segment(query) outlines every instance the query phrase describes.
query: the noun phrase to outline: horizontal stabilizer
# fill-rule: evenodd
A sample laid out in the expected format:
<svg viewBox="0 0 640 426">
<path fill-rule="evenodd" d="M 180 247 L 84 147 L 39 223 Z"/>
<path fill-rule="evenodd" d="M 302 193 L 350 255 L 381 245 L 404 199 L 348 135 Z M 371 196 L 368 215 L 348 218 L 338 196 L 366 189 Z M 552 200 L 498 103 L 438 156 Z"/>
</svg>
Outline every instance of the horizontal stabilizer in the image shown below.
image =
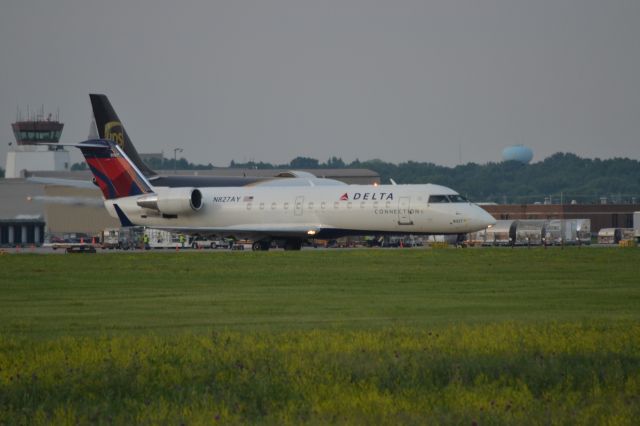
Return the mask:
<svg viewBox="0 0 640 426">
<path fill-rule="evenodd" d="M 73 144 L 59 143 L 39 143 L 36 145 L 53 146 L 51 147 L 67 146 L 79 148 L 103 148 L 107 149 L 108 147 L 103 144 L 96 143 L 92 143 L 92 141 L 91 140 L 80 143 Z"/>
</svg>

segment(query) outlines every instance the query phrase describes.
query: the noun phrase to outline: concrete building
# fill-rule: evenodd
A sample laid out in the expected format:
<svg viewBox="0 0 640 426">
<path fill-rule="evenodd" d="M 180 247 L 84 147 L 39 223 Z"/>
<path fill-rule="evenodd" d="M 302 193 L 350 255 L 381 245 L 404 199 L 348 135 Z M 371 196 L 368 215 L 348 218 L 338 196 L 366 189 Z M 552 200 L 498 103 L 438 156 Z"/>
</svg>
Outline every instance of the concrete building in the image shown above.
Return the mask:
<svg viewBox="0 0 640 426">
<path fill-rule="evenodd" d="M 591 219 L 591 232 L 596 233 L 603 228 L 633 228 L 633 212 L 640 210 L 640 204 L 518 204 L 511 205 L 482 205 L 483 208 L 491 214 L 497 220 L 530 219 L 548 220 L 553 219 Z"/>
<path fill-rule="evenodd" d="M 32 194 L 36 196 L 44 196 L 44 190 L 43 185 L 30 183 L 23 179 L 0 179 L 0 246 L 26 245 L 33 244 L 41 244 L 44 238 L 45 230 L 44 212 L 41 206 L 28 202 L 26 194 Z"/>
<path fill-rule="evenodd" d="M 106 228 L 115 228 L 120 227 L 120 222 L 109 215 L 104 206 L 101 193 L 96 189 L 75 188 L 56 185 L 45 185 L 45 198 L 40 203 L 44 209 L 44 216 L 47 222 L 47 229 L 49 233 L 57 234 L 74 233 L 83 233 L 91 235 L 97 234 Z"/>
<path fill-rule="evenodd" d="M 52 150 L 45 146 L 28 146 L 17 149 L 7 152 L 5 178 L 17 178 L 24 177 L 28 170 L 68 170 L 70 166 L 70 156 L 68 151 L 64 150 Z"/>
<path fill-rule="evenodd" d="M 0 247 L 5 246 L 20 246 L 39 245 L 44 242 L 45 228 L 45 224 L 40 216 L 33 217 L 23 216 L 19 216 L 13 219 L 0 219 Z"/>
<path fill-rule="evenodd" d="M 53 120 L 51 114 L 45 119 L 43 111 L 36 115 L 30 116 L 23 120 L 19 111 L 17 121 L 12 126 L 15 138 L 15 143 L 10 143 L 11 148 L 7 154 L 5 172 L 5 178 L 22 178 L 28 171 L 65 171 L 70 169 L 70 154 L 63 146 L 55 146 L 59 141 L 64 124 L 57 120 Z"/>
</svg>

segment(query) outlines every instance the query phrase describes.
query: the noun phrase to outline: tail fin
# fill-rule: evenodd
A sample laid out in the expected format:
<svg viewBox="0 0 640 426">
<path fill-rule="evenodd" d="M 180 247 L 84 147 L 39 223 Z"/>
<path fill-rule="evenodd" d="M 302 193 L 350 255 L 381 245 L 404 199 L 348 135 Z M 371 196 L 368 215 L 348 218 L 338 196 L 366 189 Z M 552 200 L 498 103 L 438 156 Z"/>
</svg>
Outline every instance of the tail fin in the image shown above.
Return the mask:
<svg viewBox="0 0 640 426">
<path fill-rule="evenodd" d="M 76 145 L 80 149 L 100 188 L 105 199 L 113 199 L 154 192 L 152 187 L 145 177 L 119 146 L 109 140 L 99 139 L 86 141 Z"/>
<path fill-rule="evenodd" d="M 152 177 L 157 175 L 154 171 L 149 168 L 141 159 L 127 134 L 125 129 L 105 94 L 90 94 L 90 98 L 94 116 L 98 132 L 100 138 L 110 140 L 118 144 L 133 163 L 146 177 Z"/>
</svg>

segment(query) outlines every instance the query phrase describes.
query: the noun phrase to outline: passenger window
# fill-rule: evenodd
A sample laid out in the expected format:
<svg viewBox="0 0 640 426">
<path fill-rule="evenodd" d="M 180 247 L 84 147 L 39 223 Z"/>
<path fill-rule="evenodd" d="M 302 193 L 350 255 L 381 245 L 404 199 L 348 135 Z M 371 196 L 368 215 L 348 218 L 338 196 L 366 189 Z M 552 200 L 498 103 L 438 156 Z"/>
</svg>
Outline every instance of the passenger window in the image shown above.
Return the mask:
<svg viewBox="0 0 640 426">
<path fill-rule="evenodd" d="M 334 202 L 334 209 L 338 209 L 339 205 L 339 202 L 335 201 L 337 202 Z"/>
<path fill-rule="evenodd" d="M 246 210 L 251 210 L 252 206 L 252 203 L 247 203 L 246 208 L 248 209 Z"/>
<path fill-rule="evenodd" d="M 324 210 L 326 206 L 326 202 L 322 201 L 324 202 L 321 202 L 321 209 Z"/>
<path fill-rule="evenodd" d="M 431 195 L 429 198 L 428 204 L 429 203 L 447 203 L 450 201 L 449 200 L 446 195 Z"/>
<path fill-rule="evenodd" d="M 360 208 L 362 209 L 366 208 L 365 207 L 366 202 L 364 201 L 363 200 L 360 204 Z"/>
<path fill-rule="evenodd" d="M 352 208 L 352 203 L 350 200 L 347 204 L 347 208 L 350 209 Z"/>
<path fill-rule="evenodd" d="M 264 203 L 260 203 L 260 210 L 264 210 Z"/>
<path fill-rule="evenodd" d="M 284 204 L 284 209 L 287 210 L 289 206 L 289 204 L 290 203 L 286 202 Z"/>
<path fill-rule="evenodd" d="M 309 202 L 308 205 L 308 209 L 311 210 L 314 208 L 314 204 L 313 202 Z"/>
<path fill-rule="evenodd" d="M 275 202 L 274 201 L 271 205 L 271 209 L 274 210 L 277 208 L 277 203 Z"/>
</svg>

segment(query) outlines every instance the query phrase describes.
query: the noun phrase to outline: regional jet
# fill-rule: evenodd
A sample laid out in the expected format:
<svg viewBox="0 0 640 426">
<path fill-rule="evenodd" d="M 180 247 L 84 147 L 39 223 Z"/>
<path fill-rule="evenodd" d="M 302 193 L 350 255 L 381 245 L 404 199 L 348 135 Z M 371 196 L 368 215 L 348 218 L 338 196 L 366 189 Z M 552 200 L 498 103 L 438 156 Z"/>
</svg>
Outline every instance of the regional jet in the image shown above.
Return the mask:
<svg viewBox="0 0 640 426">
<path fill-rule="evenodd" d="M 119 219 L 123 226 L 144 226 L 198 236 L 247 238 L 254 241 L 253 250 L 268 250 L 273 240 L 283 241 L 286 250 L 299 250 L 305 240 L 312 238 L 336 238 L 349 235 L 415 234 L 462 234 L 483 229 L 496 222 L 492 216 L 451 189 L 437 185 L 349 185 L 329 179 L 297 177 L 293 185 L 284 185 L 279 181 L 256 182 L 248 186 L 211 186 L 207 185 L 159 186 L 146 176 L 120 145 L 111 140 L 98 139 L 77 143 L 103 194 L 105 206 L 112 217 Z"/>
</svg>

